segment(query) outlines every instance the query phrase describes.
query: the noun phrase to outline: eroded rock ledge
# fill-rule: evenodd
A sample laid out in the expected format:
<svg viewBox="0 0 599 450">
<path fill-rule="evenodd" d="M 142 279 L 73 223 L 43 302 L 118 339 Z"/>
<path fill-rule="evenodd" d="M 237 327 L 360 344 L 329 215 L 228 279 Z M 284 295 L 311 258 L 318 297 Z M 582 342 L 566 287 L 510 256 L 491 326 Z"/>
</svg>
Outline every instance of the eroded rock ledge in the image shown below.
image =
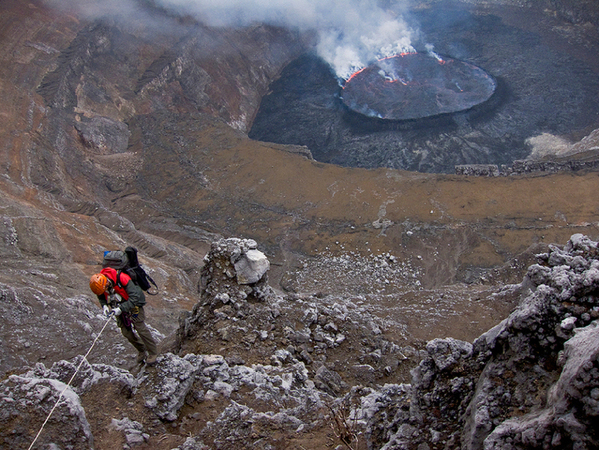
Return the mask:
<svg viewBox="0 0 599 450">
<path fill-rule="evenodd" d="M 430 448 L 498 449 L 551 448 L 596 448 L 599 443 L 597 428 L 599 412 L 599 345 L 597 339 L 599 331 L 599 263 L 596 243 L 581 235 L 574 235 L 563 249 L 553 245 L 549 253 L 538 255 L 539 263 L 531 266 L 521 287 L 528 295 L 509 317 L 470 344 L 452 339 L 437 339 L 428 343 L 424 357 L 414 372 L 409 395 L 399 402 L 383 390 L 381 397 L 387 406 L 376 411 L 369 423 L 384 449 Z M 382 412 L 393 419 L 384 423 Z"/>
<path fill-rule="evenodd" d="M 583 161 L 572 160 L 564 161 L 540 161 L 518 160 L 509 166 L 504 165 L 500 166 L 492 164 L 472 164 L 455 166 L 455 171 L 456 175 L 478 176 L 488 176 L 492 177 L 539 173 L 548 173 L 571 172 L 586 170 L 597 170 L 599 167 L 599 160 Z"/>
</svg>

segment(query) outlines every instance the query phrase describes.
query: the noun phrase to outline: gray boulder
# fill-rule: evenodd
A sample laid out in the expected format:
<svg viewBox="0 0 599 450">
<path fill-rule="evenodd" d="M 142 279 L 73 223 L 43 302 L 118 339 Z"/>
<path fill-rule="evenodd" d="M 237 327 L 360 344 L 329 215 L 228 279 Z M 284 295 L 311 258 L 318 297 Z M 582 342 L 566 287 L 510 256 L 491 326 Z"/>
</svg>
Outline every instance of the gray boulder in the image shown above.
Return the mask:
<svg viewBox="0 0 599 450">
<path fill-rule="evenodd" d="M 237 282 L 241 285 L 246 285 L 258 282 L 266 273 L 270 269 L 270 264 L 266 256 L 260 250 L 252 249 L 244 253 L 234 262 L 234 266 L 236 273 Z"/>
<path fill-rule="evenodd" d="M 29 375 L 12 375 L 0 383 L 0 441 L 6 449 L 28 448 L 35 440 L 37 448 L 60 448 L 93 449 L 94 445 L 91 430 L 79 397 L 74 390 L 62 382 L 55 379 L 37 377 Z M 45 427 L 43 423 L 50 417 Z"/>
<path fill-rule="evenodd" d="M 175 421 L 178 417 L 179 411 L 183 405 L 186 397 L 190 391 L 195 380 L 195 376 L 199 372 L 202 361 L 202 357 L 191 354 L 187 355 L 183 358 L 167 353 L 159 357 L 157 361 L 156 370 L 149 374 L 144 382 L 144 388 L 143 392 L 146 407 L 150 408 L 159 418 L 168 421 Z"/>
</svg>

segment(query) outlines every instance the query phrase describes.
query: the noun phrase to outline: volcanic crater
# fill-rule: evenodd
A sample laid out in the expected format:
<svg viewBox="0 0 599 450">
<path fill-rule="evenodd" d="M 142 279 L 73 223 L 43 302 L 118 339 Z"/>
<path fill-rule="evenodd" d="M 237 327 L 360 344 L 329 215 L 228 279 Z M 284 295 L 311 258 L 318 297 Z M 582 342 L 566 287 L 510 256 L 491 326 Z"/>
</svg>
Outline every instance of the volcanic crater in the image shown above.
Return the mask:
<svg viewBox="0 0 599 450">
<path fill-rule="evenodd" d="M 579 139 L 599 124 L 599 104 L 593 100 L 599 86 L 596 42 L 567 39 L 563 30 L 552 23 L 553 19 L 542 11 L 531 8 L 524 11 L 507 7 L 470 10 L 466 7 L 445 8 L 441 6 L 412 13 L 411 17 L 421 34 L 413 46 L 423 50 L 409 57 L 411 64 L 401 66 L 398 62 L 407 58 L 401 56 L 377 62 L 360 72 L 342 86 L 329 65 L 314 54 L 305 54 L 288 65 L 263 99 L 249 134 L 251 138 L 269 142 L 308 146 L 316 160 L 343 166 L 368 168 L 385 167 L 424 172 L 453 173 L 457 164 L 511 164 L 516 160 L 528 158 L 532 150 L 530 139 L 543 134 L 574 140 Z M 435 53 L 451 63 L 443 65 L 424 50 L 434 42 Z M 470 88 L 470 98 L 457 93 Z M 418 87 L 407 91 L 403 83 Z"/>
<path fill-rule="evenodd" d="M 401 54 L 382 59 L 353 74 L 343 85 L 342 94 L 342 102 L 356 112 L 372 117 L 391 120 L 421 119 L 427 117 L 467 110 L 488 100 L 494 93 L 496 86 L 494 79 L 481 69 L 469 63 L 449 58 L 443 58 L 434 53 L 421 53 L 414 52 Z"/>
</svg>

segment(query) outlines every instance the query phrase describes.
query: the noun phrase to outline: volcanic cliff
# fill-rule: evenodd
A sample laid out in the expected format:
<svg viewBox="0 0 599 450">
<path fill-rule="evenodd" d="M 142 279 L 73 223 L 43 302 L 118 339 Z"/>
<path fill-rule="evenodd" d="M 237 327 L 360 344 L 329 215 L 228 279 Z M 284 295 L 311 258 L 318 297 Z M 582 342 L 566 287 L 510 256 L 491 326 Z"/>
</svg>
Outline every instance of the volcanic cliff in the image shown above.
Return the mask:
<svg viewBox="0 0 599 450">
<path fill-rule="evenodd" d="M 310 147 L 260 142 L 247 138 L 263 98 L 290 63 L 313 58 L 314 35 L 264 24 L 238 29 L 212 27 L 143 2 L 139 15 L 88 17 L 55 9 L 45 2 L 8 0 L 0 3 L 1 168 L 0 364 L 1 388 L 0 444 L 5 448 L 27 448 L 79 363 L 81 368 L 35 448 L 307 448 L 493 448 L 596 447 L 597 385 L 595 322 L 597 211 L 597 125 L 559 135 L 529 136 L 529 160 L 516 163 L 501 177 L 417 173 L 387 168 L 349 168 L 314 161 Z M 141 261 L 160 287 L 158 295 L 148 296 L 147 319 L 163 350 L 156 368 L 134 367 L 135 354 L 110 321 L 85 361 L 81 361 L 106 322 L 88 286 L 88 277 L 99 269 L 103 250 L 137 246 Z M 540 32 L 530 22 L 514 20 L 519 10 L 549 26 L 538 38 L 585 63 L 596 77 L 597 9 L 593 2 L 433 1 L 412 3 L 412 9 L 460 8 L 495 21 L 505 20 L 531 37 Z M 268 259 L 270 268 L 256 283 L 240 284 L 230 264 L 252 249 Z"/>
</svg>

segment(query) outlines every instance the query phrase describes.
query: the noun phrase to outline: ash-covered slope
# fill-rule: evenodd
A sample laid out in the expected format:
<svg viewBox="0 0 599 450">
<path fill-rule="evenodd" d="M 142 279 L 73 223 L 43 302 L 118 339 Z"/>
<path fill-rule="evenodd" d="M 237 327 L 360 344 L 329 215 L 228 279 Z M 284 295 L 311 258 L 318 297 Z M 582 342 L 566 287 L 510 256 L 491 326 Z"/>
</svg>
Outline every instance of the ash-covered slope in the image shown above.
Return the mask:
<svg viewBox="0 0 599 450">
<path fill-rule="evenodd" d="M 267 449 L 301 449 L 345 445 L 353 449 L 487 449 L 596 448 L 599 410 L 599 303 L 599 244 L 582 235 L 574 235 L 563 248 L 555 245 L 531 267 L 521 285 L 509 287 L 522 293 L 522 303 L 502 322 L 472 342 L 437 338 L 413 355 L 385 337 L 388 325 L 376 324 L 368 314 L 342 297 L 330 297 L 306 309 L 301 300 L 276 294 L 266 281 L 268 262 L 252 241 L 237 239 L 215 241 L 203 271 L 205 290 L 192 312 L 182 319 L 173 348 L 179 353 L 163 353 L 156 366 L 134 373 L 111 366 L 80 361 L 61 361 L 48 368 L 40 363 L 27 372 L 12 375 L 0 383 L 0 444 L 9 448 L 24 448 L 30 443 L 62 392 L 64 399 L 40 435 L 37 445 L 99 449 L 144 448 L 177 450 L 258 448 Z M 377 349 L 347 371 L 337 364 L 344 357 L 351 366 L 358 342 L 370 339 Z M 413 369 L 411 383 L 388 383 L 394 371 L 389 359 Z M 77 370 L 71 386 L 65 387 Z M 216 353 L 201 352 L 220 348 Z"/>
<path fill-rule="evenodd" d="M 90 275 L 98 270 L 103 250 L 134 245 L 140 249 L 141 260 L 162 288 L 148 306 L 151 325 L 164 336 L 176 329 L 176 316 L 196 304 L 202 261 L 213 240 L 231 235 L 255 239 L 272 261 L 272 285 L 288 293 L 318 298 L 345 293 L 357 293 L 356 301 L 383 320 L 403 321 L 407 334 L 419 339 L 450 336 L 469 340 L 505 317 L 512 303 L 506 301 L 496 308 L 488 294 L 498 285 L 519 281 L 533 252 L 551 242 L 563 242 L 573 233 L 596 234 L 598 177 L 587 171 L 542 177 L 507 177 L 501 180 L 427 175 L 391 170 L 357 170 L 313 162 L 309 149 L 265 144 L 250 140 L 241 130 L 250 124 L 263 94 L 285 65 L 309 47 L 309 39 L 287 30 L 265 26 L 237 29 L 211 28 L 188 18 L 177 18 L 153 8 L 127 22 L 62 13 L 43 2 L 7 0 L 0 3 L 0 116 L 0 222 L 1 374 L 41 361 L 52 362 L 82 354 L 90 343 L 88 331 L 96 325 L 97 304 L 86 285 Z M 100 351 L 99 360 L 125 367 L 130 350 L 116 337 Z"/>
</svg>

